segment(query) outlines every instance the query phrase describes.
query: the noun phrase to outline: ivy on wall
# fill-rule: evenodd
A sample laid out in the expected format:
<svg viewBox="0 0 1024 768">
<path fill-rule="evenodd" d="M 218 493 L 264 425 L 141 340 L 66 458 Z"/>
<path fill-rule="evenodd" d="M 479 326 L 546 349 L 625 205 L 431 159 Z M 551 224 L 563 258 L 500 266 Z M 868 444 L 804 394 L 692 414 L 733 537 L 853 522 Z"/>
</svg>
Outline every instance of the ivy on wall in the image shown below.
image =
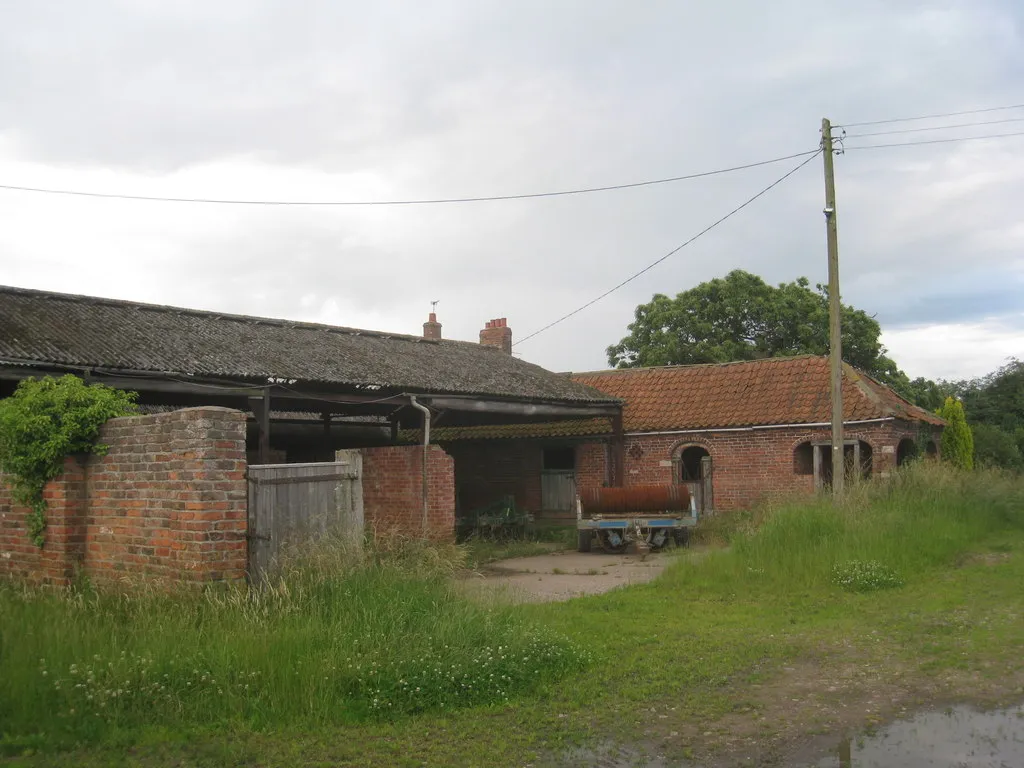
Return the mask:
<svg viewBox="0 0 1024 768">
<path fill-rule="evenodd" d="M 39 548 L 45 544 L 46 514 L 47 505 L 43 493 L 46 484 L 62 474 L 66 457 L 77 454 L 104 454 L 108 447 L 96 442 L 100 428 L 108 419 L 135 413 L 137 393 L 118 390 L 99 384 L 87 384 L 78 376 L 66 375 L 58 378 L 24 379 L 12 396 L 0 401 L 0 470 L 7 475 L 14 501 L 29 508 L 28 535 Z"/>
</svg>

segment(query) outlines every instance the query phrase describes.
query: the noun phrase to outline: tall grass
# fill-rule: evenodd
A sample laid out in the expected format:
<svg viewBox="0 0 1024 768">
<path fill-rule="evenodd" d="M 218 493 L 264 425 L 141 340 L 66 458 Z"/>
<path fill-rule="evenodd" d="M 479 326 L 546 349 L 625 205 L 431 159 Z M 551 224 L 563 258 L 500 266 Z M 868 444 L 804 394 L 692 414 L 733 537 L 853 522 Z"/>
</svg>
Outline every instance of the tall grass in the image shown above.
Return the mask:
<svg viewBox="0 0 1024 768">
<path fill-rule="evenodd" d="M 697 563 L 682 563 L 667 578 L 715 590 L 784 590 L 848 587 L 855 589 L 896 586 L 908 580 L 923 577 L 934 568 L 948 567 L 979 541 L 1009 527 L 1024 528 L 1024 485 L 1019 478 L 993 471 L 961 472 L 935 463 L 918 463 L 884 480 L 855 485 L 839 505 L 827 497 L 764 508 L 717 521 L 712 537 L 728 544 L 728 549 Z"/>
<path fill-rule="evenodd" d="M 12 748 L 101 741 L 147 725 L 183 729 L 235 722 L 253 727 L 342 723 L 507 700 L 586 665 L 587 654 L 564 639 L 541 630 L 510 607 L 478 605 L 455 592 L 446 577 L 460 565 L 461 550 L 406 539 L 362 552 L 322 548 L 258 590 L 237 589 L 177 592 L 141 587 L 118 591 L 87 588 L 60 592 L 0 587 L 0 743 Z"/>
</svg>

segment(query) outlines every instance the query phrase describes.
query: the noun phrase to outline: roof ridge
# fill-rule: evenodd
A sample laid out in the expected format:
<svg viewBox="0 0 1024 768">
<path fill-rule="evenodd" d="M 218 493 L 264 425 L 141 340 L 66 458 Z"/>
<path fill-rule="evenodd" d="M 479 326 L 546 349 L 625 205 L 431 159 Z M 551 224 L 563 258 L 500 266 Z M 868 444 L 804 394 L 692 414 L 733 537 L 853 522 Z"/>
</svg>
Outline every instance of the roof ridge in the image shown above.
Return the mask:
<svg viewBox="0 0 1024 768">
<path fill-rule="evenodd" d="M 854 366 L 843 361 L 843 373 L 844 377 L 848 376 L 858 392 L 870 402 L 874 405 L 878 407 L 883 415 L 892 416 L 898 415 L 895 410 L 889 404 L 885 403 L 880 394 L 864 383 L 865 374 Z"/>
<path fill-rule="evenodd" d="M 817 355 L 808 353 L 803 355 L 780 356 L 762 358 L 750 360 L 741 360 L 711 363 L 673 364 L 654 366 L 644 366 L 616 368 L 588 371 L 573 371 L 565 372 L 565 375 L 574 376 L 604 375 L 656 370 L 686 370 L 702 368 L 722 367 L 787 362 L 805 359 L 824 359 L 828 355 Z"/>
<path fill-rule="evenodd" d="M 489 349 L 488 345 L 480 345 L 475 342 L 455 339 L 427 339 L 417 335 L 333 325 L 321 323 L 199 309 L 162 304 L 41 290 L 0 285 L 0 294 L 19 295 L 98 306 L 113 306 L 214 319 L 310 330 L 322 330 L 327 332 L 429 343 L 447 343 L 470 344 Z"/>
</svg>

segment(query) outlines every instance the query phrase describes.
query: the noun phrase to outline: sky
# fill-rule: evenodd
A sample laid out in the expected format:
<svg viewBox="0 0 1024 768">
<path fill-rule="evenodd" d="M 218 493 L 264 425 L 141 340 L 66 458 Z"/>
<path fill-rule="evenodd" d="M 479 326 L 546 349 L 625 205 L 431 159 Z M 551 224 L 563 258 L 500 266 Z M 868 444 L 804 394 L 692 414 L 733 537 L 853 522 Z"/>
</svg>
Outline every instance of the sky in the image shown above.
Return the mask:
<svg viewBox="0 0 1024 768">
<path fill-rule="evenodd" d="M 703 172 L 816 149 L 822 117 L 844 124 L 1024 104 L 1024 6 L 1016 0 L 861 0 L 855 3 L 741 0 L 707 3 L 564 0 L 378 2 L 251 0 L 116 0 L 23 2 L 0 0 L 0 184 L 121 194 L 217 199 L 365 201 L 508 195 L 618 184 Z M 796 160 L 676 183 L 564 197 L 421 206 L 253 206 L 101 199 L 0 190 L 0 284 L 418 334 L 434 300 L 447 338 L 474 340 L 487 320 L 504 316 L 519 340 L 590 301 L 673 249 L 795 167 Z M 835 157 L 842 299 L 878 318 L 890 356 L 912 377 L 963 378 L 984 375 L 1024 349 L 1024 136 L 867 150 L 865 145 L 1024 132 L 1024 109 L 846 128 L 845 153 Z M 515 347 L 515 355 L 557 371 L 606 368 L 605 348 L 624 337 L 637 305 L 741 268 L 775 283 L 802 277 L 827 281 L 822 162 L 818 157 L 748 207 L 610 296 Z M 914 129 L 911 133 L 856 137 L 858 133 Z"/>
</svg>

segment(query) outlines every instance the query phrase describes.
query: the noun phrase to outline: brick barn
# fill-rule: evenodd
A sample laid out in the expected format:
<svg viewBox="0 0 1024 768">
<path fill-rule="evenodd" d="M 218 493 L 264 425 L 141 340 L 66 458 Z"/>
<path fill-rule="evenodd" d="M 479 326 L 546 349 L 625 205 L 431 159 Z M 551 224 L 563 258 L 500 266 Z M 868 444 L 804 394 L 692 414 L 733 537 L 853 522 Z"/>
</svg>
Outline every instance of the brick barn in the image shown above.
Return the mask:
<svg viewBox="0 0 1024 768">
<path fill-rule="evenodd" d="M 619 475 L 625 485 L 652 483 L 687 483 L 701 511 L 724 511 L 747 507 L 766 497 L 813 492 L 831 483 L 829 365 L 826 357 L 804 356 L 724 364 L 628 369 L 572 374 L 571 378 L 624 401 L 622 451 L 618 451 L 610 420 L 599 418 L 538 425 L 442 430 L 436 437 L 456 459 L 456 481 L 459 495 L 470 506 L 481 503 L 484 494 L 498 491 L 515 495 L 518 502 L 552 523 L 573 518 L 572 501 L 577 487 L 614 484 Z M 843 382 L 846 470 L 848 477 L 882 476 L 917 454 L 937 455 L 943 422 L 852 367 L 845 364 Z M 616 456 L 621 454 L 622 468 L 616 469 Z"/>
<path fill-rule="evenodd" d="M 253 479 L 249 466 L 311 465 L 334 461 L 339 450 L 356 450 L 361 456 L 361 492 L 367 528 L 443 537 L 454 536 L 458 458 L 449 455 L 431 439 L 431 427 L 477 428 L 491 424 L 534 424 L 599 417 L 621 426 L 621 403 L 616 398 L 511 356 L 511 332 L 503 318 L 489 321 L 476 342 L 445 339 L 433 312 L 419 334 L 408 335 L 5 287 L 0 287 L 0 398 L 10 396 L 23 378 L 70 375 L 138 393 L 141 414 L 109 421 L 100 435 L 110 449 L 106 456 L 70 461 L 64 474 L 46 490 L 52 503 L 45 550 L 40 550 L 26 535 L 27 510 L 13 504 L 6 479 L 0 475 L 0 572 L 64 583 L 79 566 L 95 577 L 122 569 L 203 579 L 235 578 L 245 567 L 244 553 L 248 536 L 246 482 Z M 496 468 L 508 460 L 498 455 Z"/>
</svg>

